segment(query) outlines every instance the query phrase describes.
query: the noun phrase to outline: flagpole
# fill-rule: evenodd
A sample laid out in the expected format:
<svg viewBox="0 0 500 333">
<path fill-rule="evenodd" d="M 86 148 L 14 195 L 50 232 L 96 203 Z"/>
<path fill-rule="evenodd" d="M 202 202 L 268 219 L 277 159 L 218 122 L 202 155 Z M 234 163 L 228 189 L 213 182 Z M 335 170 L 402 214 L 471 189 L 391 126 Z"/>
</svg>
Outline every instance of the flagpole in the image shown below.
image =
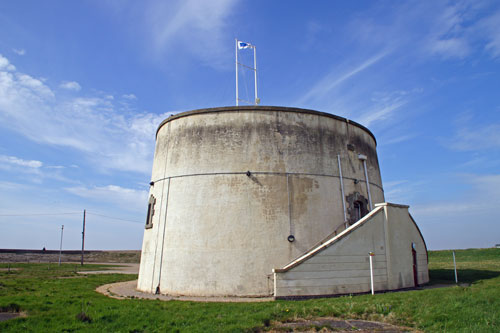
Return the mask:
<svg viewBox="0 0 500 333">
<path fill-rule="evenodd" d="M 236 106 L 240 105 L 239 104 L 238 87 L 238 41 L 236 37 L 235 40 L 235 56 L 236 62 L 235 60 L 236 74 Z"/>
<path fill-rule="evenodd" d="M 256 56 L 256 46 L 253 46 L 254 52 L 254 70 L 255 78 L 254 76 L 255 84 L 255 105 L 259 104 L 258 100 L 257 85 L 257 73 Z"/>
</svg>

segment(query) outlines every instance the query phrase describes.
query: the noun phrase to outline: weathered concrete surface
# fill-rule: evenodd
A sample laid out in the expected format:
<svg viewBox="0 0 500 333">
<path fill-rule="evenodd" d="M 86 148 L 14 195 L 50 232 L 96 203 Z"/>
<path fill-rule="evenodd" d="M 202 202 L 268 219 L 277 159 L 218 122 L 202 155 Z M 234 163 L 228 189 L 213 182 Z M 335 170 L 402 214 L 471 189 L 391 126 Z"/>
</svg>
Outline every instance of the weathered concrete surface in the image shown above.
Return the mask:
<svg viewBox="0 0 500 333">
<path fill-rule="evenodd" d="M 331 295 L 368 292 L 371 290 L 370 275 L 369 252 L 375 253 L 373 260 L 374 290 L 379 291 L 394 290 L 415 287 L 413 272 L 413 263 L 412 246 L 416 251 L 418 284 L 424 284 L 429 281 L 426 245 L 418 228 L 408 212 L 408 206 L 397 205 L 388 203 L 377 204 L 373 211 L 348 229 L 307 252 L 301 257 L 293 261 L 282 268 L 275 268 L 275 282 L 274 297 Z"/>
<path fill-rule="evenodd" d="M 151 228 L 145 229 L 138 286 L 140 290 L 153 293 L 158 289 L 162 294 L 202 296 L 264 296 L 273 294 L 272 268 L 283 266 L 341 227 L 344 222 L 337 155 L 340 155 L 346 196 L 358 193 L 360 198 L 368 198 L 363 165 L 357 154 L 366 155 L 372 202 L 385 202 L 383 193 L 374 137 L 366 128 L 342 118 L 309 110 L 254 106 L 200 110 L 174 116 L 166 120 L 158 130 L 150 193 L 156 200 Z M 295 242 L 288 242 L 287 236 L 294 234 Z"/>
</svg>

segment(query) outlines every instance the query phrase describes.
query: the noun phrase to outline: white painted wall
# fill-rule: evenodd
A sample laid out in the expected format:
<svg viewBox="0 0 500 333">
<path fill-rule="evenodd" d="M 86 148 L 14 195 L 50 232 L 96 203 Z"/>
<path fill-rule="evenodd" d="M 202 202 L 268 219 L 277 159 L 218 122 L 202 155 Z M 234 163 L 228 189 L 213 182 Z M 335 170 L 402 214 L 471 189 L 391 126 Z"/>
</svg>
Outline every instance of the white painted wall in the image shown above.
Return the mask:
<svg viewBox="0 0 500 333">
<path fill-rule="evenodd" d="M 327 240 L 324 244 L 313 249 L 300 258 L 281 268 L 275 269 L 275 297 L 329 295 L 367 292 L 371 290 L 370 279 L 369 253 L 374 251 L 374 286 L 376 291 L 391 290 L 414 287 L 412 254 L 411 247 L 414 242 L 416 246 L 418 263 L 419 285 L 429 282 L 427 262 L 427 253 L 424 241 L 416 225 L 408 212 L 408 206 L 383 203 L 378 205 L 374 211 L 342 233 Z"/>
</svg>

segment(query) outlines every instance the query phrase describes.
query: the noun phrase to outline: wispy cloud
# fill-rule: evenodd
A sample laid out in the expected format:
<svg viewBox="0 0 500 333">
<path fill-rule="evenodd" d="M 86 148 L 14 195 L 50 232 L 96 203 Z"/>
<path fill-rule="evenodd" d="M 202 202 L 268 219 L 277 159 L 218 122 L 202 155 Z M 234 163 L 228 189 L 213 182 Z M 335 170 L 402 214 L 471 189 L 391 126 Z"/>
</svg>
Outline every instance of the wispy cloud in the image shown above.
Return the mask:
<svg viewBox="0 0 500 333">
<path fill-rule="evenodd" d="M 494 57 L 500 56 L 500 28 L 498 23 L 500 19 L 500 11 L 497 6 L 491 6 L 487 2 L 467 1 L 459 1 L 457 2 L 452 2 L 441 8 L 438 6 L 432 26 L 425 45 L 431 54 L 442 56 L 444 58 L 457 58 L 462 59 L 470 56 L 475 52 L 476 45 L 483 45 L 483 49 Z"/>
<path fill-rule="evenodd" d="M 211 66 L 220 66 L 225 60 L 228 55 L 227 50 L 229 46 L 227 42 L 229 38 L 234 38 L 229 32 L 228 25 L 232 11 L 237 4 L 238 0 L 214 0 L 210 1 L 196 0 L 187 0 L 183 1 L 153 2 L 146 8 L 145 19 L 147 28 L 146 33 L 151 37 L 155 52 L 159 56 L 178 54 L 185 52 Z"/>
<path fill-rule="evenodd" d="M 75 91 L 80 91 L 81 89 L 81 87 L 79 83 L 75 81 L 64 81 L 58 86 L 61 88 L 66 90 Z"/>
<path fill-rule="evenodd" d="M 436 219 L 451 220 L 455 219 L 462 220 L 461 215 L 465 213 L 468 215 L 476 215 L 479 213 L 491 216 L 496 216 L 497 207 L 500 207 L 500 174 L 478 175 L 465 174 L 456 176 L 457 181 L 471 185 L 471 190 L 462 196 L 456 199 L 435 201 L 413 206 L 412 211 L 422 217 L 432 217 Z"/>
<path fill-rule="evenodd" d="M 485 50 L 490 53 L 493 58 L 497 58 L 500 57 L 500 11 L 497 12 L 479 22 L 478 24 L 480 29 L 485 33 L 486 41 Z"/>
<path fill-rule="evenodd" d="M 434 21 L 433 28 L 427 42 L 427 46 L 431 54 L 436 54 L 447 58 L 451 57 L 462 58 L 466 57 L 471 51 L 467 37 L 465 33 L 464 22 L 464 16 L 466 13 L 466 6 L 458 4 L 445 7 L 442 11 L 437 13 L 437 16 Z"/>
<path fill-rule="evenodd" d="M 37 169 L 43 166 L 43 164 L 41 161 L 33 160 L 26 160 L 13 156 L 0 155 L 0 162 L 6 163 L 12 165 L 31 168 Z"/>
<path fill-rule="evenodd" d="M 483 151 L 489 149 L 500 149 L 500 124 L 496 123 L 473 127 L 463 126 L 458 129 L 452 139 L 443 139 L 444 145 L 454 150 L 461 151 Z"/>
<path fill-rule="evenodd" d="M 305 38 L 304 42 L 300 43 L 300 48 L 305 51 L 310 51 L 313 46 L 318 45 L 318 42 L 322 40 L 322 35 L 329 34 L 331 33 L 331 27 L 318 21 L 313 20 L 306 23 L 305 28 L 306 29 Z"/>
<path fill-rule="evenodd" d="M 83 186 L 69 187 L 65 189 L 68 192 L 86 199 L 90 199 L 94 202 L 105 202 L 113 204 L 129 211 L 139 211 L 143 210 L 147 200 L 148 190 L 141 190 L 126 188 L 115 185 L 108 185 L 106 186 L 101 186 L 87 187 Z"/>
<path fill-rule="evenodd" d="M 351 78 L 363 71 L 374 65 L 389 53 L 385 51 L 367 59 L 361 63 L 341 73 L 340 74 L 337 68 L 333 69 L 321 79 L 308 91 L 295 102 L 296 105 L 303 105 L 325 97 L 328 94 L 332 92 L 332 90 Z"/>
<path fill-rule="evenodd" d="M 60 97 L 47 85 L 41 80 L 20 72 L 13 71 L 8 60 L 0 56 L 0 63 L 4 64 L 0 69 L 0 126 L 8 126 L 9 130 L 17 132 L 36 143 L 68 147 L 81 151 L 84 155 L 97 169 L 106 170 L 110 169 L 139 172 L 145 174 L 150 174 L 153 152 L 156 126 L 171 113 L 157 114 L 134 112 L 120 109 L 113 100 L 99 95 L 82 97 Z"/>
<path fill-rule="evenodd" d="M 411 204 L 415 198 L 419 196 L 423 192 L 427 190 L 427 184 L 425 180 L 415 180 L 399 179 L 401 180 L 383 181 L 384 191 L 384 195 L 386 202 L 401 203 L 407 204 Z"/>
<path fill-rule="evenodd" d="M 474 215 L 488 207 L 488 204 L 484 202 L 466 202 L 462 201 L 460 202 L 440 202 L 430 203 L 423 205 L 416 205 L 411 208 L 412 213 L 421 217 L 432 217 L 436 219 L 446 220 L 450 221 L 450 217 L 455 217 L 466 213 L 469 215 Z"/>
<path fill-rule="evenodd" d="M 0 155 L 0 170 L 5 171 L 15 177 L 21 174 L 26 175 L 30 175 L 30 177 L 23 177 L 24 180 L 33 183 L 40 184 L 46 179 L 56 180 L 72 184 L 76 183 L 75 180 L 64 176 L 63 172 L 66 168 L 65 166 L 55 165 L 47 165 L 41 161 L 25 159 L 14 156 Z"/>
<path fill-rule="evenodd" d="M 26 54 L 26 51 L 23 49 L 19 49 L 13 48 L 12 51 L 16 54 L 22 56 Z"/>
<path fill-rule="evenodd" d="M 498 243 L 499 228 L 497 219 L 500 202 L 500 174 L 479 175 L 474 174 L 456 175 L 454 181 L 462 186 L 468 185 L 468 190 L 457 195 L 450 194 L 439 199 L 434 198 L 410 207 L 410 211 L 418 223 L 428 244 L 434 249 L 453 248 L 488 247 Z"/>
<path fill-rule="evenodd" d="M 422 91 L 421 89 L 414 89 L 410 90 L 398 90 L 386 92 L 378 91 L 373 92 L 370 105 L 366 107 L 366 111 L 361 114 L 355 119 L 367 127 L 373 126 L 374 124 L 383 125 L 378 127 L 387 127 L 392 124 L 395 119 L 401 119 L 402 112 L 411 112 L 404 107 Z M 386 144 L 399 142 L 407 140 L 416 134 L 406 134 L 384 140 Z"/>
<path fill-rule="evenodd" d="M 432 42 L 429 46 L 431 53 L 441 55 L 446 58 L 451 57 L 464 58 L 470 54 L 470 47 L 465 39 L 455 38 L 449 38 L 447 39 L 439 39 Z"/>
<path fill-rule="evenodd" d="M 396 181 L 391 181 L 385 182 L 383 183 L 384 189 L 384 195 L 386 202 L 401 202 L 402 198 L 400 197 L 403 192 L 404 194 L 404 190 L 403 187 L 407 187 L 409 183 L 407 180 L 398 180 Z"/>
<path fill-rule="evenodd" d="M 122 98 L 129 100 L 136 100 L 137 98 L 135 94 L 125 94 L 121 96 L 123 97 Z"/>
<path fill-rule="evenodd" d="M 413 57 L 417 60 L 439 58 L 444 60 L 455 59 L 463 60 L 471 57 L 479 52 L 486 51 L 493 57 L 498 57 L 500 53 L 500 27 L 498 23 L 500 19 L 500 10 L 497 2 L 487 1 L 462 0 L 458 1 L 416 1 L 401 2 L 396 5 L 387 6 L 383 4 L 378 4 L 377 9 L 384 12 L 386 17 L 383 23 L 379 20 L 374 20 L 372 16 L 373 8 L 364 13 L 360 13 L 359 17 L 351 21 L 348 26 L 350 36 L 362 43 L 364 47 L 368 49 L 382 46 L 394 50 L 395 55 L 403 51 L 405 57 Z"/>
<path fill-rule="evenodd" d="M 399 143 L 410 140 L 416 137 L 417 135 L 416 133 L 412 133 L 410 134 L 406 134 L 398 136 L 394 136 L 394 137 L 383 140 L 380 144 L 380 146 L 388 145 L 393 144 Z"/>
<path fill-rule="evenodd" d="M 406 104 L 406 101 L 398 100 L 400 101 L 394 101 L 387 105 L 382 106 L 384 107 L 378 108 L 363 114 L 358 120 L 359 122 L 368 127 L 372 125 L 374 122 L 386 120 L 397 110 L 402 106 Z"/>
<path fill-rule="evenodd" d="M 466 162 L 461 163 L 456 165 L 456 170 L 472 170 L 470 169 L 476 170 L 480 169 L 487 170 L 500 170 L 500 159 L 492 158 L 492 155 L 488 154 L 488 152 L 477 152 L 477 151 L 472 154 L 468 156 Z"/>
</svg>

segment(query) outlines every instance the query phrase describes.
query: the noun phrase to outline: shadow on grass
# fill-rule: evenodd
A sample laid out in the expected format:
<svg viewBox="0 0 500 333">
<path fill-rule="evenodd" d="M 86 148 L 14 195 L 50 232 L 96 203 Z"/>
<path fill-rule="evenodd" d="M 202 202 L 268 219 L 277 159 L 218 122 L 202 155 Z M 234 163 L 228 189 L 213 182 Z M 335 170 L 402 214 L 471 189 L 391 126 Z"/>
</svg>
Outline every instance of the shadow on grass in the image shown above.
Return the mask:
<svg viewBox="0 0 500 333">
<path fill-rule="evenodd" d="M 500 276 L 500 271 L 477 270 L 475 269 L 457 269 L 458 282 L 473 283 L 477 281 L 482 280 L 494 278 Z M 455 283 L 455 274 L 453 269 L 429 269 L 430 284 L 445 283 Z"/>
</svg>

